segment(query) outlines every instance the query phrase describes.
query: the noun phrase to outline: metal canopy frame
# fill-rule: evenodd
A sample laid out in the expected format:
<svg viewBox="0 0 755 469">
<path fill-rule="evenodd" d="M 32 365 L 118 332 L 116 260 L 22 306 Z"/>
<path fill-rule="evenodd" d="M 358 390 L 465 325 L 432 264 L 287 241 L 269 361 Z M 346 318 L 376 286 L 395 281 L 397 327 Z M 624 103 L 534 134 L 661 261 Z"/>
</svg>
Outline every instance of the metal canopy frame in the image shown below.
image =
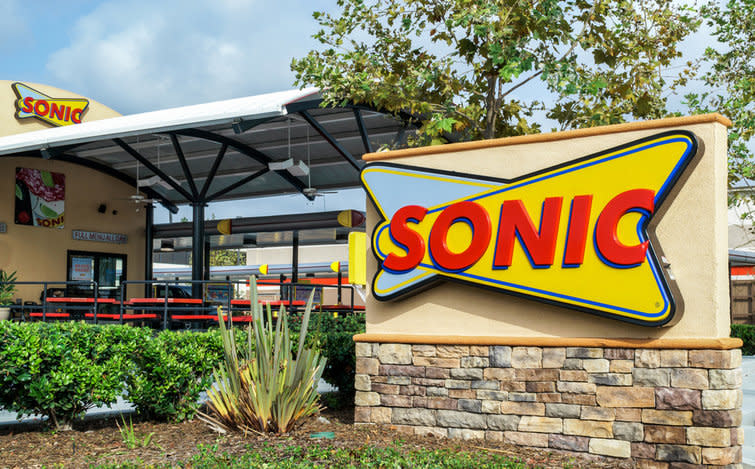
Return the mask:
<svg viewBox="0 0 755 469">
<path fill-rule="evenodd" d="M 363 154 L 381 145 L 394 143 L 406 131 L 409 116 L 392 117 L 363 106 L 322 108 L 319 90 L 310 88 L 133 115 L 15 135 L 0 138 L 0 157 L 35 157 L 69 162 L 107 174 L 136 188 L 174 213 L 178 210 L 177 205 L 188 204 L 193 207 L 192 231 L 195 241 L 193 279 L 202 281 L 207 275 L 204 266 L 204 208 L 208 202 L 296 192 L 313 201 L 317 190 L 358 187 Z M 308 159 L 305 175 L 295 175 L 287 169 L 271 169 L 270 164 L 286 161 L 292 157 L 301 161 L 305 153 Z M 149 240 L 153 237 L 153 209 L 145 210 Z M 163 141 L 169 142 L 169 151 L 161 156 Z M 151 279 L 151 264 L 145 274 Z"/>
</svg>

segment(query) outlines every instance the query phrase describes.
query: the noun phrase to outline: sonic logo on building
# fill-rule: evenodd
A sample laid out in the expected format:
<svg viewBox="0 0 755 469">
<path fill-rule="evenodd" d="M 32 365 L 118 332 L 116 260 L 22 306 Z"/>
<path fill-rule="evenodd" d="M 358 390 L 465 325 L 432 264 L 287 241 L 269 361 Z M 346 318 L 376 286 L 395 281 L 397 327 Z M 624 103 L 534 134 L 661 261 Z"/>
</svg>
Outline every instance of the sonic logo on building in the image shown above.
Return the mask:
<svg viewBox="0 0 755 469">
<path fill-rule="evenodd" d="M 461 281 L 650 327 L 668 324 L 680 308 L 671 292 L 669 274 L 659 261 L 658 246 L 649 240 L 661 206 L 697 151 L 697 140 L 691 132 L 673 130 L 511 180 L 504 180 L 383 163 L 368 164 L 362 171 L 362 182 L 383 220 L 373 229 L 372 248 L 380 264 L 373 281 L 373 295 L 380 300 L 390 300 L 421 289 L 442 278 Z"/>
<path fill-rule="evenodd" d="M 30 118 L 35 118 L 53 126 L 65 126 L 81 123 L 84 114 L 89 104 L 89 100 L 72 98 L 53 98 L 22 83 L 12 83 L 12 87 L 18 99 L 15 103 L 16 107 L 15 117 L 20 120 Z"/>
</svg>

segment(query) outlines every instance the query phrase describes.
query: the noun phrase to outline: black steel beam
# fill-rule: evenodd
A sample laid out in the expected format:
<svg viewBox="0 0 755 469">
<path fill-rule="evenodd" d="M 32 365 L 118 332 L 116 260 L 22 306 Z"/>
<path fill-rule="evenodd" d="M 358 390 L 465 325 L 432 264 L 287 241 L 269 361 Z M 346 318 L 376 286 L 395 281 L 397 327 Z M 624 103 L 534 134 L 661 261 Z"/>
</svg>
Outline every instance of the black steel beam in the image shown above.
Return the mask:
<svg viewBox="0 0 755 469">
<path fill-rule="evenodd" d="M 86 167 L 113 177 L 134 187 L 137 187 L 137 181 L 129 176 L 109 166 L 103 164 L 96 161 L 66 154 L 57 154 L 54 159 Z M 141 188 L 149 198 L 158 200 L 160 204 L 173 213 L 178 213 L 178 208 L 176 205 L 159 193 L 150 188 Z M 7 155 L 10 156 L 34 156 L 32 155 Z M 38 154 L 37 157 L 42 156 Z"/>
<path fill-rule="evenodd" d="M 183 171 L 185 177 L 188 183 L 194 199 L 198 199 L 199 193 L 191 172 L 177 137 L 174 133 L 169 135 L 173 147 Z"/>
<path fill-rule="evenodd" d="M 299 265 L 299 233 L 298 229 L 293 231 L 292 248 L 292 283 L 298 283 Z"/>
<path fill-rule="evenodd" d="M 119 146 L 130 155 L 171 186 L 175 190 L 179 193 L 189 202 L 194 202 L 194 197 L 179 184 L 176 182 L 161 170 L 135 150 L 129 145 L 119 138 L 114 138 L 113 142 Z"/>
<path fill-rule="evenodd" d="M 187 129 L 170 132 L 172 133 L 199 138 L 227 145 L 240 153 L 257 161 L 258 163 L 267 167 L 269 163 L 274 161 L 270 157 L 248 145 L 228 137 L 197 129 Z M 310 200 L 314 200 L 314 196 L 308 196 L 304 194 L 304 190 L 307 186 L 298 179 L 285 170 L 273 171 L 284 179 L 306 197 Z"/>
<path fill-rule="evenodd" d="M 216 174 L 223 159 L 226 153 L 228 145 L 223 143 L 213 163 L 213 165 L 206 179 L 202 189 L 199 196 L 199 200 L 204 200 Z"/>
<path fill-rule="evenodd" d="M 204 255 L 205 251 L 204 240 L 205 231 L 204 226 L 205 207 L 203 203 L 193 202 L 192 237 L 192 281 L 199 281 L 204 280 L 205 276 L 204 267 L 205 269 Z M 202 298 L 202 284 L 195 282 L 192 286 L 192 296 L 195 298 Z"/>
<path fill-rule="evenodd" d="M 362 164 L 355 159 L 337 140 L 310 114 L 305 110 L 303 110 L 298 113 L 345 159 L 358 171 L 361 171 Z"/>
<path fill-rule="evenodd" d="M 354 104 L 349 103 L 337 107 L 356 109 L 370 111 L 394 116 L 401 120 L 410 124 L 416 128 L 420 128 L 422 125 L 421 119 L 414 115 L 406 111 L 400 111 L 394 112 L 382 110 L 365 104 Z M 323 99 L 316 100 L 313 100 L 288 104 L 286 105 L 286 109 L 289 114 L 298 113 L 313 109 L 322 108 Z"/>
<path fill-rule="evenodd" d="M 232 128 L 235 134 L 240 134 L 263 123 L 268 122 L 276 117 L 265 117 L 267 118 L 253 119 L 247 120 L 243 119 L 239 119 L 236 121 L 232 122 Z"/>
<path fill-rule="evenodd" d="M 271 232 L 280 231 L 289 231 L 294 227 L 301 230 L 308 230 L 343 227 L 337 221 L 339 211 L 331 211 L 327 212 L 303 213 L 302 214 L 236 218 L 232 220 L 234 234 Z M 183 237 L 191 236 L 193 226 L 191 222 L 155 224 L 154 235 L 156 239 Z M 209 235 L 219 235 L 217 228 L 217 220 L 209 220 L 205 222 L 204 231 Z"/>
<path fill-rule="evenodd" d="M 204 201 L 209 202 L 250 182 L 260 176 L 267 173 L 270 169 L 264 168 L 220 190 L 206 197 Z"/>
<path fill-rule="evenodd" d="M 285 106 L 287 113 L 290 114 L 297 113 L 306 110 L 314 109 L 322 107 L 323 99 L 319 99 L 297 102 L 286 104 Z"/>
<path fill-rule="evenodd" d="M 366 153 L 372 153 L 373 151 L 365 125 L 359 108 L 354 108 L 353 111 Z"/>
<path fill-rule="evenodd" d="M 203 276 L 204 276 L 203 280 L 210 280 L 209 276 L 210 274 L 210 262 L 211 244 L 209 240 L 205 237 L 204 241 Z"/>
<path fill-rule="evenodd" d="M 153 277 L 153 250 L 154 228 L 154 207 L 149 203 L 145 208 L 145 264 L 144 268 L 145 274 L 145 280 L 151 280 Z M 144 287 L 144 291 L 145 297 L 151 297 L 152 285 L 148 283 Z"/>
</svg>

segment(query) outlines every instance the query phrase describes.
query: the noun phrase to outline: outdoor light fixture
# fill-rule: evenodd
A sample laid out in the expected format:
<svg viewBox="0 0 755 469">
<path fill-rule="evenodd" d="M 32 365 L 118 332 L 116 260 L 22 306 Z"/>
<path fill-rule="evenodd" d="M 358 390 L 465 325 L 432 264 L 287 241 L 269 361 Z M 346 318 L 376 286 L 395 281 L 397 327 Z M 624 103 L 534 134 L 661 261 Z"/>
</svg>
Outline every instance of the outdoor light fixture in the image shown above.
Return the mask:
<svg viewBox="0 0 755 469">
<path fill-rule="evenodd" d="M 282 161 L 276 162 L 272 162 L 268 163 L 268 167 L 270 171 L 277 171 L 286 170 L 290 168 L 294 165 L 294 161 L 292 157 Z"/>
<path fill-rule="evenodd" d="M 234 119 L 232 122 L 232 128 L 235 134 L 240 134 L 244 131 L 241 128 L 241 119 Z"/>
<path fill-rule="evenodd" d="M 235 134 L 240 134 L 250 129 L 260 122 L 259 121 L 253 120 L 246 120 L 239 118 L 232 120 L 231 126 Z"/>
<path fill-rule="evenodd" d="M 257 238 L 256 234 L 246 234 L 243 236 L 243 240 L 242 242 L 244 246 L 256 246 L 257 244 Z"/>
<path fill-rule="evenodd" d="M 299 162 L 288 168 L 287 169 L 290 174 L 294 176 L 300 176 L 300 177 L 308 175 L 310 171 L 309 167 L 303 161 L 299 161 Z"/>
<path fill-rule="evenodd" d="M 161 242 L 160 251 L 163 252 L 174 252 L 175 250 L 174 241 L 171 239 L 162 239 Z"/>
<path fill-rule="evenodd" d="M 146 178 L 139 179 L 137 182 L 138 187 L 149 187 L 158 185 L 168 190 L 173 188 L 168 182 L 163 179 L 158 175 L 154 175 Z M 171 176 L 169 176 L 174 182 L 179 183 L 176 179 Z"/>
<path fill-rule="evenodd" d="M 305 176 L 309 174 L 309 167 L 302 161 L 295 163 L 293 158 L 289 158 L 279 162 L 272 162 L 268 163 L 268 168 L 272 171 L 276 171 L 287 170 L 291 174 L 295 176 Z"/>
</svg>

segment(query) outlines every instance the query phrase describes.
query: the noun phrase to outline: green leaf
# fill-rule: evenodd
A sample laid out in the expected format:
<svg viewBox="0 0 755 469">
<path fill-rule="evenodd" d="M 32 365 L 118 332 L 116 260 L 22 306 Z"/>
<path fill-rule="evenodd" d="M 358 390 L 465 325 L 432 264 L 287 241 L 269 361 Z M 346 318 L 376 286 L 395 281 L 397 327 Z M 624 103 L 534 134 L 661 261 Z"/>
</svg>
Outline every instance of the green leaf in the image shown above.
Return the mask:
<svg viewBox="0 0 755 469">
<path fill-rule="evenodd" d="M 15 194 L 17 199 L 22 200 L 23 200 L 23 193 L 19 185 L 17 183 L 15 186 Z"/>
<path fill-rule="evenodd" d="M 45 217 L 50 218 L 55 218 L 59 216 L 59 214 L 55 211 L 43 204 L 40 204 L 40 210 Z"/>
<path fill-rule="evenodd" d="M 680 56 L 679 44 L 700 26 L 697 12 L 677 2 L 589 2 L 577 0 L 534 2 L 501 2 L 450 0 L 441 3 L 400 0 L 338 0 L 338 11 L 316 16 L 318 48 L 290 63 L 299 86 L 314 85 L 322 89 L 324 104 L 363 103 L 395 113 L 411 112 L 420 130 L 409 137 L 409 146 L 428 145 L 435 136 L 448 131 L 447 118 L 464 125 L 453 125 L 454 141 L 517 135 L 539 131 L 541 111 L 564 129 L 619 122 L 637 117 L 662 117 L 667 115 L 666 98 L 673 88 L 691 77 L 687 67 L 677 72 L 668 65 Z M 542 104 L 540 86 L 555 94 L 549 105 Z M 710 25 L 730 30 L 728 17 Z M 671 73 L 680 75 L 673 84 L 664 82 Z M 739 87 L 752 89 L 755 85 L 739 79 Z M 750 0 L 729 0 L 749 12 L 742 4 Z M 648 95 L 637 108 L 637 96 Z"/>
<path fill-rule="evenodd" d="M 52 176 L 50 172 L 46 171 L 40 171 L 41 178 L 43 182 L 47 187 L 51 188 L 55 186 L 55 184 Z"/>
</svg>

